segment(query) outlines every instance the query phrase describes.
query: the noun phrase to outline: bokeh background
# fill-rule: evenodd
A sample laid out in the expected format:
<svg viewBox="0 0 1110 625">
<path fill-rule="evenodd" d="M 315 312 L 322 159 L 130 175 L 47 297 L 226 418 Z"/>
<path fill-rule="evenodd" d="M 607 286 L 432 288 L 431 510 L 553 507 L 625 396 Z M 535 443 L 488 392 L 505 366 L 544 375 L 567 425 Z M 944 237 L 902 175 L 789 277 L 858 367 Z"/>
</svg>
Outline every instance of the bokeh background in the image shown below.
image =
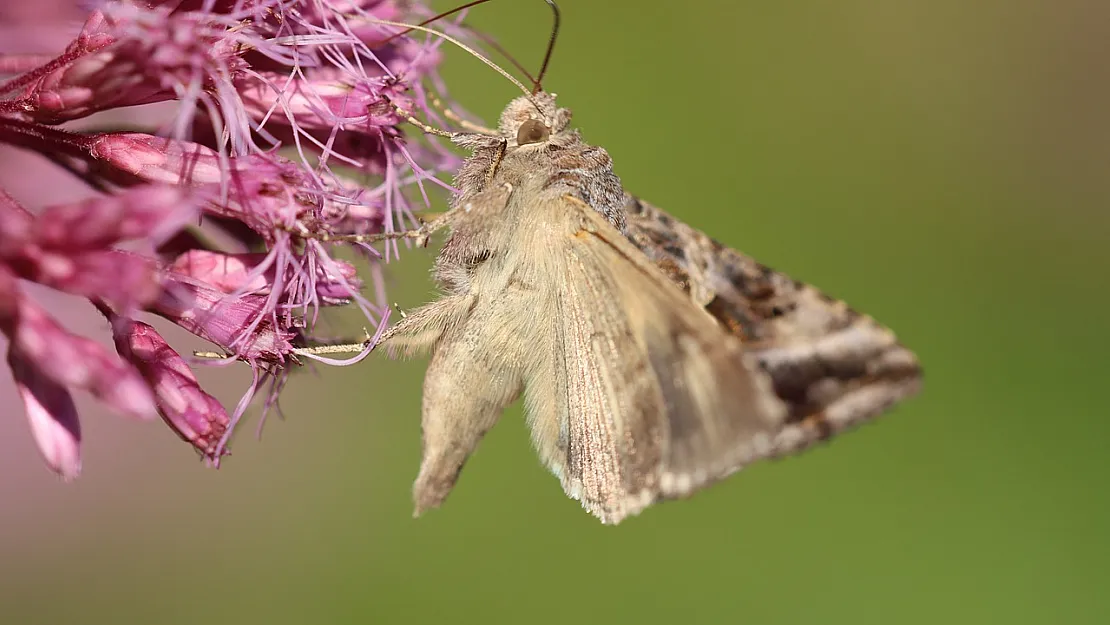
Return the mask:
<svg viewBox="0 0 1110 625">
<path fill-rule="evenodd" d="M 532 454 L 519 405 L 511 409 L 472 459 L 446 507 L 414 521 L 408 492 L 418 464 L 420 385 L 425 361 L 391 362 L 380 356 L 353 367 L 297 376 L 283 399 L 287 420 L 270 420 L 259 442 L 248 425 L 223 470 L 207 470 L 168 430 L 85 409 L 85 475 L 62 485 L 40 463 L 17 405 L 6 405 L 0 424 L 0 622 L 16 624 L 124 624 L 479 623 L 1021 624 L 1110 622 L 1109 410 L 1106 405 L 1110 247 L 1110 4 L 1087 0 L 931 0 L 747 2 L 561 2 L 565 24 L 546 85 L 561 96 L 589 140 L 608 148 L 628 189 L 765 262 L 833 293 L 894 328 L 926 365 L 925 392 L 875 423 L 800 457 L 753 467 L 687 501 L 661 505 L 617 528 L 603 527 L 568 500 Z M 475 9 L 471 18 L 534 69 L 545 46 L 550 17 L 541 1 L 503 1 Z M 492 120 L 515 89 L 476 61 L 452 52 L 444 70 L 455 98 Z M 432 298 L 427 251 L 411 253 L 389 271 L 391 298 L 409 308 Z M 36 189 L 7 154 L 3 169 L 14 192 L 33 206 Z M 232 402 L 247 377 L 222 370 L 206 377 Z M 337 331 L 358 332 L 353 319 L 338 319 Z"/>
</svg>

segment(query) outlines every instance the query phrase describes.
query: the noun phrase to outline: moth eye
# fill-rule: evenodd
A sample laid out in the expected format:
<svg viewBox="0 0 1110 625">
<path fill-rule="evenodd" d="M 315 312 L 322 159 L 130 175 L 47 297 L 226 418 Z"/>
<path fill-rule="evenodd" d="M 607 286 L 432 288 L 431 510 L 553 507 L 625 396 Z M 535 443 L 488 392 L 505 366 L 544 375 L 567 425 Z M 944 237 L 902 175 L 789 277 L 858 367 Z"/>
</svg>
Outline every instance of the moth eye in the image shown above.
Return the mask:
<svg viewBox="0 0 1110 625">
<path fill-rule="evenodd" d="M 529 119 L 522 124 L 518 130 L 517 145 L 523 145 L 537 143 L 547 140 L 549 136 L 550 132 L 548 128 L 544 123 L 534 119 Z"/>
</svg>

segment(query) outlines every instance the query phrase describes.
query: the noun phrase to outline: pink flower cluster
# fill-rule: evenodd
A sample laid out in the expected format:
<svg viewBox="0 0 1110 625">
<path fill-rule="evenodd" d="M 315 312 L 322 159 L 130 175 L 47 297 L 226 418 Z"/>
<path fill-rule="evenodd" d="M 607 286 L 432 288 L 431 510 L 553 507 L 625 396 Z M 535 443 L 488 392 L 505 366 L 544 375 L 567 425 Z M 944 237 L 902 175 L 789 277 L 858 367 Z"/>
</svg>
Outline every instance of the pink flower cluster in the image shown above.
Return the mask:
<svg viewBox="0 0 1110 625">
<path fill-rule="evenodd" d="M 122 414 L 143 418 L 159 416 L 207 459 L 218 464 L 237 419 L 258 389 L 269 382 L 268 406 L 312 333 L 320 307 L 355 303 L 380 332 L 389 314 L 380 295 L 367 300 L 354 263 L 336 258 L 324 240 L 333 235 L 391 231 L 415 224 L 410 205 L 428 202 L 424 183 L 443 185 L 434 175 L 457 167 L 457 158 L 434 143 L 405 141 L 399 109 L 437 120 L 431 89 L 443 94 L 437 71 L 440 40 L 379 23 L 383 20 L 417 22 L 431 14 L 421 3 L 398 0 L 121 0 L 101 3 L 64 51 L 50 59 L 0 49 L 0 141 L 43 156 L 88 185 L 89 199 L 77 203 L 30 209 L 0 188 L 0 329 L 8 342 L 7 357 L 34 437 L 49 466 L 68 479 L 80 473 L 80 429 L 71 390 L 84 390 Z M 218 346 L 222 352 L 253 367 L 254 383 L 232 414 L 201 388 L 191 366 L 197 362 L 178 353 L 143 316 L 159 316 Z M 70 332 L 28 293 L 27 282 L 88 299 L 104 317 L 116 350 Z M 138 112 L 126 131 L 97 126 L 102 113 L 127 107 Z M 370 246 L 359 245 L 355 260 L 373 265 L 386 260 Z"/>
</svg>

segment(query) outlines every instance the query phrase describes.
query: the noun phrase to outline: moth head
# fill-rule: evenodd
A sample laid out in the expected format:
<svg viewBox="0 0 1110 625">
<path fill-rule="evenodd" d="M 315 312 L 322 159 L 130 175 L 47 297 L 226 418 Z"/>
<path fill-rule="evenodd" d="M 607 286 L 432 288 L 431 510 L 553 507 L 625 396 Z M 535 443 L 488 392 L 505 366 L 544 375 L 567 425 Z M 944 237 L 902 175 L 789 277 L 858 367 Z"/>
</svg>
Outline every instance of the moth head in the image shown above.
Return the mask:
<svg viewBox="0 0 1110 625">
<path fill-rule="evenodd" d="M 501 115 L 499 125 L 499 131 L 512 147 L 543 143 L 566 129 L 570 121 L 571 113 L 568 109 L 558 108 L 555 102 L 555 95 L 541 91 L 532 95 L 519 97 L 510 102 Z"/>
</svg>

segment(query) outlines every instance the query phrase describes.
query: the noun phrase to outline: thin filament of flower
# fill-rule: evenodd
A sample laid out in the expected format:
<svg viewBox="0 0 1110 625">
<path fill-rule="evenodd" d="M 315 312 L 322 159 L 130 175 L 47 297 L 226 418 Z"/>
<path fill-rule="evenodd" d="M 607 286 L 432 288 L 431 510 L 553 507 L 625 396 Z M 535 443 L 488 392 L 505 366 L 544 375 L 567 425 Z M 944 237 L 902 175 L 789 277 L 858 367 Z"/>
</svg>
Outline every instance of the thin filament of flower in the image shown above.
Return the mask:
<svg viewBox="0 0 1110 625">
<path fill-rule="evenodd" d="M 384 25 L 415 30 L 438 36 L 465 51 L 496 71 L 516 86 L 527 96 L 532 96 L 531 91 L 518 80 L 505 70 L 495 63 L 471 47 L 451 36 L 437 30 L 423 26 L 371 18 L 365 18 L 366 22 L 380 25 Z M 295 38 L 288 38 L 295 41 Z"/>
</svg>

